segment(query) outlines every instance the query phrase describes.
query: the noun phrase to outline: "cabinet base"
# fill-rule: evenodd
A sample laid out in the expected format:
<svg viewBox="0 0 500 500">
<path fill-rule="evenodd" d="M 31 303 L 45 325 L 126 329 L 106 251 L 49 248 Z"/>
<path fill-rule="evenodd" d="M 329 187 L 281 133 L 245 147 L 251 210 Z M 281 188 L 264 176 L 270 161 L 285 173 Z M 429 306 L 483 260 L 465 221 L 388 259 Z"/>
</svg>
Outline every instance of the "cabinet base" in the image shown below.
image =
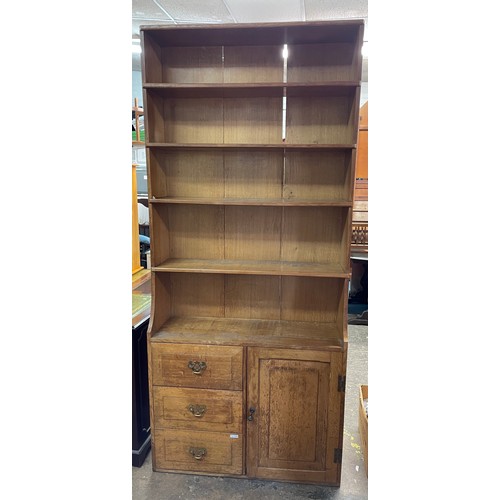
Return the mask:
<svg viewBox="0 0 500 500">
<path fill-rule="evenodd" d="M 340 482 L 334 482 L 310 481 L 299 479 L 295 480 L 291 479 L 274 479 L 258 477 L 251 477 L 244 474 L 238 475 L 239 474 L 216 473 L 196 471 L 178 470 L 157 468 L 159 467 L 153 467 L 153 472 L 160 473 L 166 473 L 188 475 L 194 475 L 216 477 L 239 478 L 237 479 L 256 480 L 270 482 L 317 485 L 336 487 L 340 487 Z"/>
</svg>

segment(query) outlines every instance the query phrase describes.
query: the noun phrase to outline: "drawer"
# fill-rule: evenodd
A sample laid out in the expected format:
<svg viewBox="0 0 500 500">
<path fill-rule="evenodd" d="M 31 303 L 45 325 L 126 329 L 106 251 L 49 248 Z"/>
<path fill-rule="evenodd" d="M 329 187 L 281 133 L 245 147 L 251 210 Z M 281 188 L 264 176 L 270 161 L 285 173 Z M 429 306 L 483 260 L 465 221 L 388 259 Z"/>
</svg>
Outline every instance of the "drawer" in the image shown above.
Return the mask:
<svg viewBox="0 0 500 500">
<path fill-rule="evenodd" d="M 242 392 L 232 391 L 165 387 L 157 386 L 153 388 L 153 403 L 155 428 L 206 430 L 221 432 L 241 433 L 242 429 L 243 411 Z"/>
<path fill-rule="evenodd" d="M 153 385 L 231 390 L 242 390 L 243 347 L 231 346 L 198 345 L 182 344 L 152 344 L 152 375 Z"/>
<path fill-rule="evenodd" d="M 238 434 L 198 431 L 171 430 L 159 429 L 154 434 L 155 441 L 156 459 L 155 469 L 178 470 L 217 473 L 242 474 L 243 453 L 242 448 L 242 436 Z"/>
</svg>

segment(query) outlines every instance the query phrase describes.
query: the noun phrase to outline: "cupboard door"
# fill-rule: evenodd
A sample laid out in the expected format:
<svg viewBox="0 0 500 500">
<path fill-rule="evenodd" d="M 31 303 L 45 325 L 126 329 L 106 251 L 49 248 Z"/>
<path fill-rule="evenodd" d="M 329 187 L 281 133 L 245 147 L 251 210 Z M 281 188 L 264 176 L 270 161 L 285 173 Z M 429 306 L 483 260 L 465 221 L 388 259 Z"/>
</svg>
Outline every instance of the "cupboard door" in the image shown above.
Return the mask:
<svg viewBox="0 0 500 500">
<path fill-rule="evenodd" d="M 248 386 L 247 415 L 253 415 L 247 423 L 247 473 L 251 477 L 337 484 L 340 478 L 340 467 L 334 461 L 335 448 L 341 447 L 341 413 L 343 401 L 336 382 L 342 370 L 342 353 L 322 351 L 248 348 Z"/>
</svg>

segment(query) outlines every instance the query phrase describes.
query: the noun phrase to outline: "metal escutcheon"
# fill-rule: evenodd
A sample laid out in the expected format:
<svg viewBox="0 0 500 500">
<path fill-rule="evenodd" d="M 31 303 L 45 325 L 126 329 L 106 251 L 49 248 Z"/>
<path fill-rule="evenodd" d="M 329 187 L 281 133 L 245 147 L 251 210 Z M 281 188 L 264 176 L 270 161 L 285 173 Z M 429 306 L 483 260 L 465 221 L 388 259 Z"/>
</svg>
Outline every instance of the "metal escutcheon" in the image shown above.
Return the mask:
<svg viewBox="0 0 500 500">
<path fill-rule="evenodd" d="M 206 457 L 207 451 L 205 448 L 196 448 L 192 447 L 189 449 L 189 453 L 197 460 L 202 460 L 205 455 Z"/>
<path fill-rule="evenodd" d="M 188 368 L 190 368 L 193 372 L 193 373 L 197 375 L 201 375 L 204 370 L 206 369 L 207 365 L 204 361 L 194 361 L 190 360 L 188 364 Z"/>
<path fill-rule="evenodd" d="M 196 417 L 202 417 L 204 414 L 206 410 L 206 406 L 204 405 L 195 405 L 191 404 L 188 406 L 188 410 Z"/>
</svg>

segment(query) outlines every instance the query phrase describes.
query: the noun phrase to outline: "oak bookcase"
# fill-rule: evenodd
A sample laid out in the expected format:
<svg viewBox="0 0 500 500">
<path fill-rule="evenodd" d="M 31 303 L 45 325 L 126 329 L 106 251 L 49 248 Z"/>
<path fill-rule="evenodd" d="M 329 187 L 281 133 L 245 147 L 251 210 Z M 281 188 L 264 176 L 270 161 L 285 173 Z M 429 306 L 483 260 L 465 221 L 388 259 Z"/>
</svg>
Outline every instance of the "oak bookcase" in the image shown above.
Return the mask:
<svg viewBox="0 0 500 500">
<path fill-rule="evenodd" d="M 341 471 L 345 380 L 347 353 L 347 310 L 352 214 L 362 59 L 363 20 L 305 23 L 162 26 L 142 26 L 143 80 L 151 237 L 152 311 L 148 334 L 153 468 L 157 471 L 223 475 L 339 485 Z"/>
</svg>

